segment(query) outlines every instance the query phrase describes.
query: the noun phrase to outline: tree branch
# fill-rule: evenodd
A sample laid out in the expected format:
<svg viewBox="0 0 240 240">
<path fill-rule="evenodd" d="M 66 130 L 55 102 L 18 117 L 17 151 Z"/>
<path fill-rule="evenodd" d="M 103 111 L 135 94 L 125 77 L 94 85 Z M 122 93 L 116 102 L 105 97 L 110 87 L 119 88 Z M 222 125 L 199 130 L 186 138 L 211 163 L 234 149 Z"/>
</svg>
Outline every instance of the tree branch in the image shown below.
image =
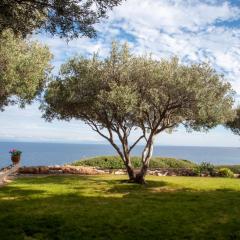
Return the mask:
<svg viewBox="0 0 240 240">
<path fill-rule="evenodd" d="M 124 161 L 124 155 L 119 148 L 115 142 L 114 144 L 113 136 L 111 130 L 112 129 L 107 128 L 109 132 L 109 137 L 103 134 L 99 129 L 96 123 L 93 121 L 89 119 L 88 119 L 86 123 L 96 132 L 101 136 L 110 142 L 110 143 L 115 149 Z"/>
<path fill-rule="evenodd" d="M 132 150 L 137 144 L 141 139 L 145 137 L 144 135 L 143 135 L 139 137 L 130 147 L 128 151 L 129 154 Z"/>
</svg>

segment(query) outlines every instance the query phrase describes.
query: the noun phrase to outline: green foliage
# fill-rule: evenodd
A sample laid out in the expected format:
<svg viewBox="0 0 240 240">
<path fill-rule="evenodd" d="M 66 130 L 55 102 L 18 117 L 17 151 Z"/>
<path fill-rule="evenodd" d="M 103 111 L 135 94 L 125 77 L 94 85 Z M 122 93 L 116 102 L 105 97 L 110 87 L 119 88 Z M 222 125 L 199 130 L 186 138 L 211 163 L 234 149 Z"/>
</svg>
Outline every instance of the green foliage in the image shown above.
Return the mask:
<svg viewBox="0 0 240 240">
<path fill-rule="evenodd" d="M 202 175 L 202 174 L 204 175 L 215 176 L 216 171 L 214 165 L 213 165 L 210 163 L 206 162 L 202 162 L 200 165 L 195 168 L 195 171 L 197 175 Z"/>
<path fill-rule="evenodd" d="M 228 168 L 220 168 L 218 172 L 218 175 L 222 177 L 230 177 L 230 178 L 234 177 L 234 173 Z"/>
<path fill-rule="evenodd" d="M 172 177 L 147 177 L 148 184 L 143 186 L 124 182 L 128 178 L 124 176 L 117 176 L 109 175 L 107 176 L 46 176 L 18 178 L 11 183 L 0 188 L 0 240 L 39 239 L 56 239 L 61 240 L 72 239 L 91 240 L 95 239 L 102 240 L 109 239 L 118 240 L 172 239 L 239 239 L 240 211 L 240 188 L 239 179 L 225 178 Z M 214 227 L 214 231 L 208 230 Z"/>
<path fill-rule="evenodd" d="M 48 75 L 51 69 L 50 62 L 52 56 L 46 46 L 42 46 L 36 42 L 30 42 L 26 40 L 23 40 L 19 37 L 15 37 L 11 30 L 2 32 L 0 35 L 0 104 L 0 108 L 2 111 L 6 105 L 13 103 L 19 103 L 21 107 L 30 102 L 39 94 L 40 94 L 47 80 Z"/>
<path fill-rule="evenodd" d="M 234 134 L 239 135 L 240 135 L 240 107 L 238 107 L 235 111 L 236 115 L 235 113 L 235 118 L 229 121 L 225 124 L 225 127 L 229 128 Z"/>
<path fill-rule="evenodd" d="M 240 165 L 220 165 L 215 167 L 217 168 L 215 169 L 225 168 L 229 168 L 232 172 L 236 174 L 240 174 Z"/>
<path fill-rule="evenodd" d="M 79 166 L 89 166 L 102 168 L 109 169 L 120 169 L 125 168 L 124 164 L 122 160 L 119 156 L 100 156 L 98 157 L 92 157 L 94 158 L 80 160 L 72 163 L 72 165 Z M 197 166 L 194 163 L 187 160 L 183 160 L 171 158 L 163 157 L 153 157 L 150 163 L 150 168 L 191 168 Z M 139 157 L 132 157 L 131 159 L 132 165 L 136 168 L 140 168 L 141 166 L 141 158 Z"/>
<path fill-rule="evenodd" d="M 12 155 L 10 156 L 21 156 L 22 152 L 22 151 L 15 149 L 13 149 L 8 152 Z"/>
<path fill-rule="evenodd" d="M 110 56 L 104 60 L 100 59 L 95 55 L 92 59 L 82 57 L 72 59 L 61 68 L 61 72 L 58 78 L 49 85 L 45 95 L 45 104 L 41 107 L 45 112 L 44 117 L 49 120 L 55 118 L 68 120 L 72 118 L 80 119 L 92 126 L 94 122 L 98 127 L 108 128 L 114 131 L 115 125 L 124 124 L 124 127 L 131 129 L 133 126 L 145 129 L 155 129 L 155 134 L 167 129 L 171 129 L 181 124 L 191 129 L 198 130 L 206 130 L 226 121 L 233 116 L 232 108 L 233 100 L 231 86 L 207 64 L 193 64 L 189 66 L 180 64 L 177 58 L 157 61 L 148 56 L 134 56 L 129 51 L 127 45 L 120 46 L 114 42 Z"/>
<path fill-rule="evenodd" d="M 106 17 L 107 10 L 112 8 L 120 3 L 122 0 L 88 0 L 84 1 L 80 0 L 5 0 L 0 0 L 0 33 L 9 28 L 13 30 L 15 34 L 20 34 L 24 37 L 39 28 L 45 30 L 53 35 L 57 35 L 61 37 L 72 38 L 83 36 L 93 37 L 97 34 L 93 26 L 93 25 L 98 22 L 100 18 Z"/>
</svg>

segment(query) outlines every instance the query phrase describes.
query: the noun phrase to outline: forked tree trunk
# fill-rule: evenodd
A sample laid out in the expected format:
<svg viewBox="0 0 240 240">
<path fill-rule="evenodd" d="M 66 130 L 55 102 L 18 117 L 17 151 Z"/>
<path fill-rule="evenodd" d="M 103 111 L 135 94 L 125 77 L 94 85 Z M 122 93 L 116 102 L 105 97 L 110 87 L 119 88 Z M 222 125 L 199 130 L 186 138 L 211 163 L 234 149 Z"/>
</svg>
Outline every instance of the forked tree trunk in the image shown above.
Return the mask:
<svg viewBox="0 0 240 240">
<path fill-rule="evenodd" d="M 137 173 L 136 174 L 134 183 L 135 182 L 141 184 L 145 184 L 145 176 L 146 176 L 149 165 L 149 163 L 151 159 L 153 151 L 153 143 L 154 137 L 153 137 L 149 139 L 146 145 L 142 154 L 142 166 L 139 172 Z"/>
<path fill-rule="evenodd" d="M 131 163 L 130 156 L 128 150 L 127 143 L 123 142 L 122 141 L 123 148 L 123 152 L 122 152 L 115 146 L 119 154 L 123 161 L 127 171 L 129 178 L 130 182 L 134 182 L 140 184 L 145 184 L 145 176 L 146 176 L 149 165 L 150 160 L 152 156 L 153 150 L 153 145 L 154 135 L 152 135 L 149 138 L 145 147 L 142 154 L 142 166 L 139 172 L 135 171 Z"/>
</svg>

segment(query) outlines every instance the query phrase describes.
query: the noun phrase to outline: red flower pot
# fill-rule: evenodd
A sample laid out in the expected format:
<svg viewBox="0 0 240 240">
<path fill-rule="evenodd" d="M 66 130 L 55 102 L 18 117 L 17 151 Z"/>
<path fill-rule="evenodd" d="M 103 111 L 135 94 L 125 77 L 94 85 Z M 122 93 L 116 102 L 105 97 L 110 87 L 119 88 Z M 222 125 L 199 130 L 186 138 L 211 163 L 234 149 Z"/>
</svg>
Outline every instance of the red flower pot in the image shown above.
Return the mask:
<svg viewBox="0 0 240 240">
<path fill-rule="evenodd" d="M 18 164 L 20 161 L 20 157 L 22 156 L 19 155 L 15 155 L 17 156 L 12 156 L 11 159 L 13 163 L 14 164 Z"/>
</svg>

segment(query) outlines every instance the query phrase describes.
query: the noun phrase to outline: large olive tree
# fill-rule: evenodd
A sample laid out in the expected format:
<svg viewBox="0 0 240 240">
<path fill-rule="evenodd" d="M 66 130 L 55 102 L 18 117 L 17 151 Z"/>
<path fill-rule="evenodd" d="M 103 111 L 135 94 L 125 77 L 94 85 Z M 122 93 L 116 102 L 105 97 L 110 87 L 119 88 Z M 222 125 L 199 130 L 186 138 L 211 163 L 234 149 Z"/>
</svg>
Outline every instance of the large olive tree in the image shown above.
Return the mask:
<svg viewBox="0 0 240 240">
<path fill-rule="evenodd" d="M 32 100 L 42 91 L 47 79 L 50 69 L 51 71 L 50 61 L 52 57 L 47 47 L 43 46 L 36 42 L 31 42 L 27 41 L 15 36 L 10 30 L 6 30 L 0 34 L 0 110 L 4 110 L 4 107 L 10 104 L 19 103 L 20 106 L 23 106 L 27 103 L 31 103 Z"/>
<path fill-rule="evenodd" d="M 104 60 L 95 55 L 90 59 L 83 57 L 73 59 L 61 67 L 60 75 L 50 83 L 45 95 L 45 101 L 42 106 L 45 118 L 50 121 L 55 118 L 65 120 L 78 119 L 83 121 L 112 145 L 120 156 L 126 167 L 130 180 L 139 183 L 143 183 L 153 151 L 154 140 L 159 133 L 175 128 L 182 124 L 188 129 L 199 130 L 207 130 L 225 121 L 232 116 L 233 93 L 230 85 L 207 64 L 193 64 L 189 66 L 181 64 L 176 57 L 169 60 L 155 60 L 148 56 L 134 56 L 129 51 L 127 45 L 120 46 L 114 43 L 109 57 Z M 132 150 L 141 140 L 145 143 L 142 154 L 142 166 L 140 170 L 133 169 L 130 156 Z M 136 129 L 141 133 L 135 141 L 130 143 L 129 136 Z"/>
<path fill-rule="evenodd" d="M 119 4 L 122 0 L 0 0 L 0 33 L 9 28 L 13 30 L 15 34 L 19 34 L 24 37 L 29 34 L 31 34 L 34 30 L 39 29 L 44 30 L 54 35 L 59 35 L 57 36 L 68 38 L 68 39 L 80 36 L 94 37 L 96 33 L 94 26 L 100 19 L 106 17 L 106 11 Z"/>
</svg>

